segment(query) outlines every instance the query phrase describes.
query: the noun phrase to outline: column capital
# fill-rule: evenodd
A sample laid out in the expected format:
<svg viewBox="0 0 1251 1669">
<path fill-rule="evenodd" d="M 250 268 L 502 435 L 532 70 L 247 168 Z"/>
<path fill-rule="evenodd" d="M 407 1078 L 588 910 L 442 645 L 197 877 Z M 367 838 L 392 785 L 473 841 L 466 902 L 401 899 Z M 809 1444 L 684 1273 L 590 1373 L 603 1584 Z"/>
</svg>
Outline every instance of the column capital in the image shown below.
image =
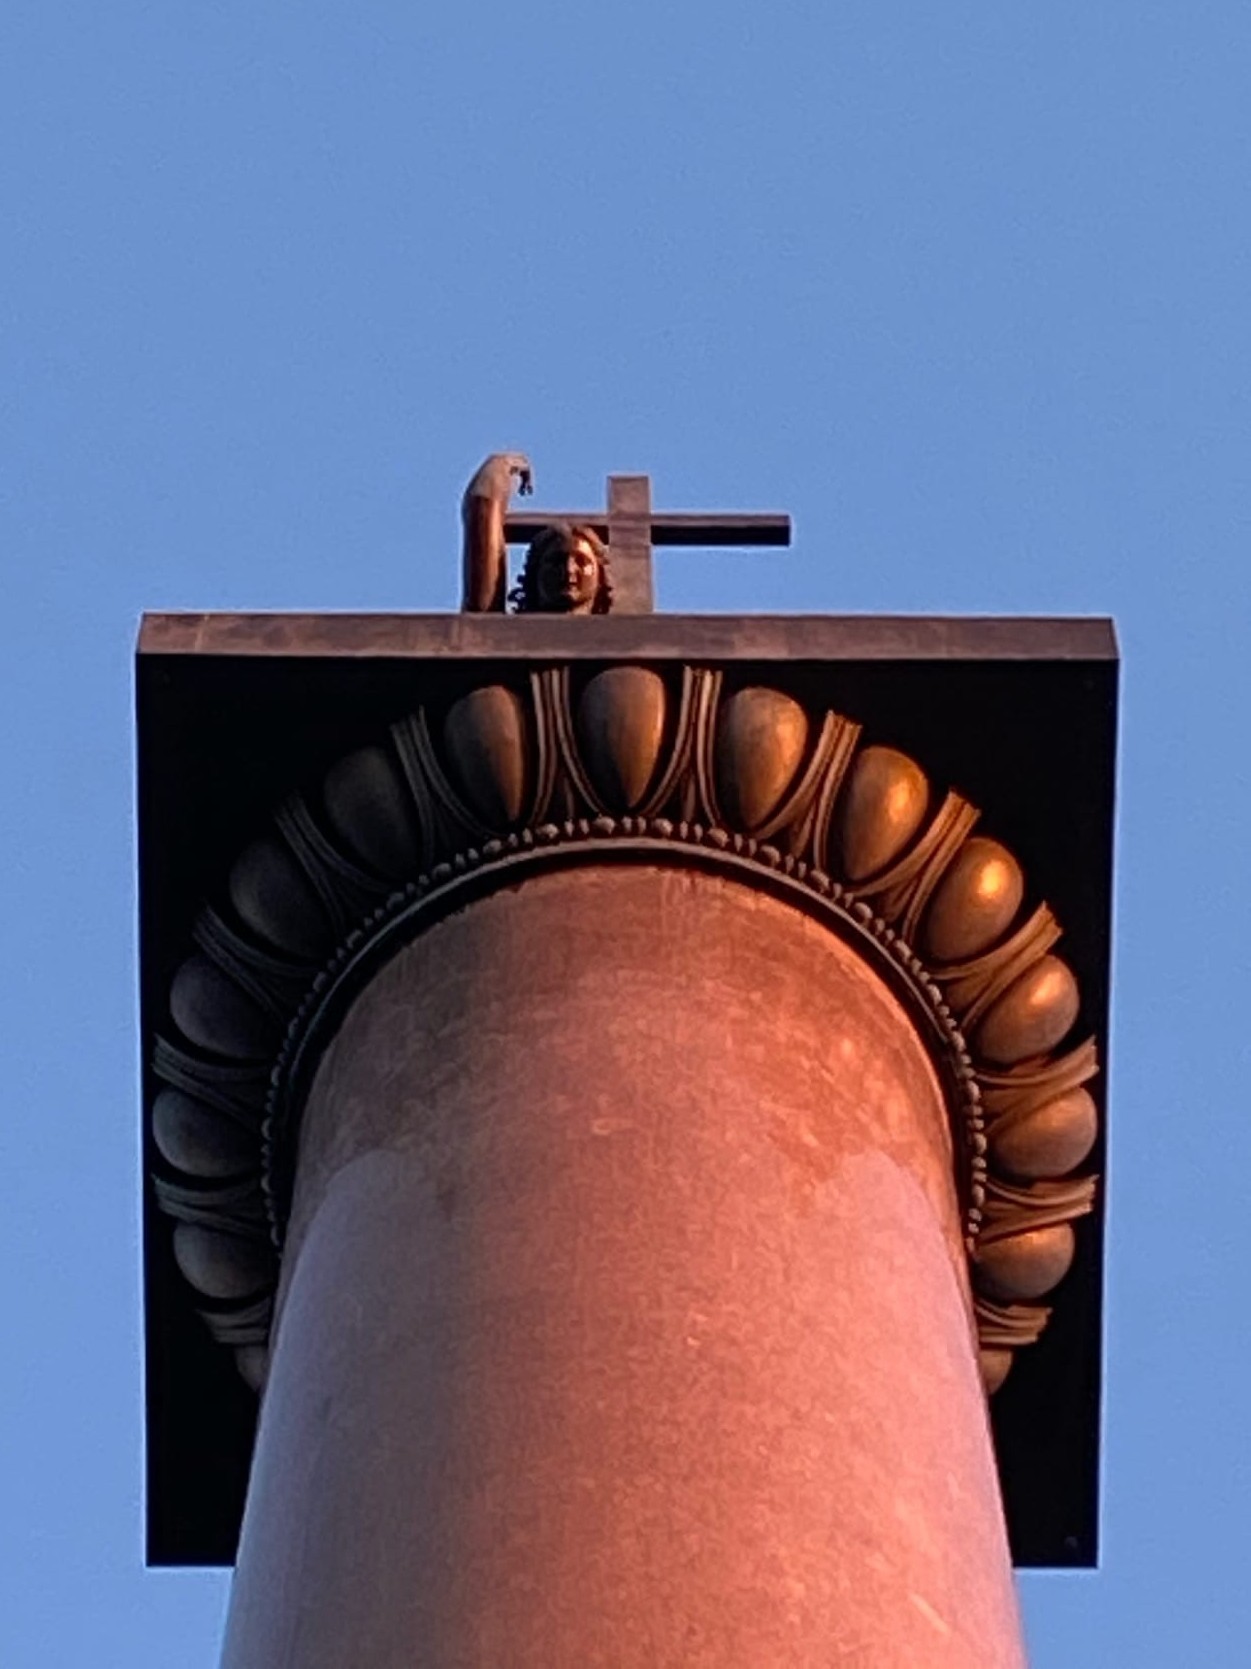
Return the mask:
<svg viewBox="0 0 1251 1669">
<path fill-rule="evenodd" d="M 985 767 L 969 731 L 1007 732 L 990 699 L 904 713 L 899 698 L 939 678 L 973 689 L 1032 677 L 1036 694 L 1065 686 L 1051 722 L 1062 725 L 1076 703 L 1107 713 L 1096 653 L 1059 656 L 1039 667 L 990 661 L 975 677 L 922 651 L 886 697 L 888 666 L 727 655 L 692 658 L 634 651 L 634 622 L 622 622 L 621 654 L 500 658 L 460 647 L 409 678 L 415 700 L 403 703 L 404 666 L 356 656 L 337 675 L 370 692 L 373 721 L 344 723 L 324 696 L 316 750 L 288 693 L 270 724 L 269 757 L 286 721 L 293 746 L 267 828 L 238 816 L 224 787 L 214 868 L 202 870 L 200 910 L 178 961 L 167 937 L 160 987 L 150 989 L 154 1199 L 174 1223 L 173 1253 L 207 1325 L 254 1387 L 262 1383 L 302 1111 L 322 1054 L 354 998 L 395 953 L 434 923 L 490 893 L 566 867 L 637 865 L 702 869 L 784 901 L 848 943 L 903 1003 L 942 1084 L 985 1383 L 996 1393 L 1019 1353 L 1038 1340 L 1097 1200 L 1099 1058 L 1107 875 L 1078 874 L 1090 739 L 1071 734 L 1077 803 L 1063 804 L 1057 742 L 1044 759 L 1028 716 L 1016 752 Z M 220 672 L 241 666 L 227 644 L 196 667 L 202 709 Z M 1049 797 L 1051 841 L 1020 843 L 1021 813 Z M 153 689 L 177 657 L 152 648 L 145 678 Z M 244 682 L 272 682 L 275 663 L 257 655 Z M 1007 781 L 1008 815 L 998 815 L 995 789 Z M 1061 943 L 1060 911 L 1077 944 Z M 245 697 L 235 722 L 246 737 Z"/>
</svg>

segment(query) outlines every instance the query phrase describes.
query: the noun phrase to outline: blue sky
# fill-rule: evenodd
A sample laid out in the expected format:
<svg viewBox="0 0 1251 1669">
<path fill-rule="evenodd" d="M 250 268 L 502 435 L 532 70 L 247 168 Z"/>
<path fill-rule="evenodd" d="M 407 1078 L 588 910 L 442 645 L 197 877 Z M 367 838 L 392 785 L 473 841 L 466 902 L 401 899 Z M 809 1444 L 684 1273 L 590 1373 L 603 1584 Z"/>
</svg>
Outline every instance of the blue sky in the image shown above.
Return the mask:
<svg viewBox="0 0 1251 1669">
<path fill-rule="evenodd" d="M 660 603 L 669 609 L 1115 614 L 1125 653 L 1117 902 L 1102 1569 L 1021 1578 L 1034 1669 L 1221 1669 L 1247 1661 L 1249 1477 L 1247 1119 L 1248 538 L 1251 533 L 1251 13 L 1243 3 L 845 3 L 433 6 L 293 0 L 7 0 L 0 22 L 0 683 L 3 700 L 0 1288 L 8 1345 L 0 1381 L 0 1660 L 10 1669 L 194 1669 L 217 1662 L 227 1575 L 142 1569 L 131 650 L 142 608 L 446 609 L 455 605 L 457 494 L 485 451 L 524 445 L 543 501 L 598 501 L 608 470 L 650 470 L 662 507 L 789 508 L 798 533 L 790 554 L 660 554 Z"/>
</svg>

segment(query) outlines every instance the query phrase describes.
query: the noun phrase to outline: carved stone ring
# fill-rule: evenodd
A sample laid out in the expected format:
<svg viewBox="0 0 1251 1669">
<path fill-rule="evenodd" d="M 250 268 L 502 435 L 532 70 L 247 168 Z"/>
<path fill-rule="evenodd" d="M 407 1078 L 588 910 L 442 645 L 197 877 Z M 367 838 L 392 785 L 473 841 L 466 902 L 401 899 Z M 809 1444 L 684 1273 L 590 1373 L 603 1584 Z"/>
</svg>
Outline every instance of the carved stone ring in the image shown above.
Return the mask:
<svg viewBox="0 0 1251 1669">
<path fill-rule="evenodd" d="M 974 827 L 980 814 L 955 792 L 936 795 L 920 765 L 891 747 L 863 742 L 857 723 L 762 686 L 729 689 L 717 670 L 617 664 L 584 674 L 562 665 L 468 691 L 444 710 L 418 709 L 375 743 L 335 763 L 316 791 L 285 802 L 270 829 L 237 857 L 220 898 L 205 906 L 169 994 L 170 1033 L 156 1042 L 153 1135 L 164 1166 L 154 1180 L 161 1207 L 175 1219 L 174 1252 L 212 1334 L 234 1350 L 245 1379 L 261 1384 L 302 1110 L 319 1059 L 351 1001 L 390 956 L 434 922 L 475 898 L 541 869 L 626 862 L 699 866 L 784 899 L 857 947 L 907 1008 L 937 1067 L 948 1110 L 984 1380 L 991 1392 L 1004 1381 L 1016 1350 L 1037 1340 L 1051 1312 L 1041 1301 L 1066 1273 L 1074 1253 L 1074 1222 L 1092 1211 L 1097 1180 L 1082 1170 L 1097 1137 L 1094 1041 L 1070 1042 L 1080 1005 L 1075 977 L 1055 951 L 1061 930 L 1044 902 L 1027 903 L 1026 878 L 1014 855 Z"/>
</svg>

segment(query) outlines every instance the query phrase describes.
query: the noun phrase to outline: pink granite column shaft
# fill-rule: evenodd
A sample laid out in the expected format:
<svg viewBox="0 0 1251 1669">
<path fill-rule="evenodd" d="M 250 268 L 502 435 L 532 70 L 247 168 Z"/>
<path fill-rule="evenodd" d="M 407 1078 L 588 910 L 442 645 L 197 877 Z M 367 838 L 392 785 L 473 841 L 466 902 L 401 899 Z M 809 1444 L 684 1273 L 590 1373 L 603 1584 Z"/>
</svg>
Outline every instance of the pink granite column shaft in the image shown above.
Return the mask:
<svg viewBox="0 0 1251 1669">
<path fill-rule="evenodd" d="M 976 1364 L 947 1125 L 938 1081 L 906 1011 L 856 952 L 802 913 L 739 883 L 690 870 L 608 865 L 549 873 L 483 899 L 427 931 L 383 968 L 351 1010 L 321 1065 L 306 1111 L 282 1292 L 225 1652 L 226 1669 L 897 1669 L 1012 1669 L 1024 1662 L 984 1402 Z"/>
</svg>

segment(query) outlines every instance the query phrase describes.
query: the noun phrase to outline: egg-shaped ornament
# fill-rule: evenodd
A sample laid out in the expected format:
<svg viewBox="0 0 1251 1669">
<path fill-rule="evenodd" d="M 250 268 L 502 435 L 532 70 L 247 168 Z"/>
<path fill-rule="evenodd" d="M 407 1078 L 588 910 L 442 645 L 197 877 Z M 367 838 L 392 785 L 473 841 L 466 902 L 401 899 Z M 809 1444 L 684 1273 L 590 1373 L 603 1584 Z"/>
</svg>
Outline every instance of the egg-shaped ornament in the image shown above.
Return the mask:
<svg viewBox="0 0 1251 1669">
<path fill-rule="evenodd" d="M 265 1241 L 212 1229 L 198 1224 L 179 1223 L 174 1231 L 173 1244 L 175 1259 L 181 1272 L 191 1285 L 206 1296 L 219 1301 L 236 1301 L 255 1296 L 271 1285 L 276 1271 L 272 1250 Z"/>
<path fill-rule="evenodd" d="M 267 1346 L 260 1344 L 248 1344 L 235 1349 L 234 1356 L 237 1369 L 247 1385 L 258 1394 L 263 1391 L 269 1371 L 269 1351 Z"/>
<path fill-rule="evenodd" d="M 416 812 L 392 755 L 380 746 L 368 746 L 341 759 L 326 776 L 322 795 L 330 826 L 351 855 L 381 877 L 396 881 L 414 877 L 420 868 L 421 851 Z"/>
<path fill-rule="evenodd" d="M 443 735 L 454 778 L 472 811 L 491 829 L 504 830 L 519 822 L 525 802 L 528 752 L 525 715 L 521 699 L 511 690 L 499 684 L 474 689 L 451 706 L 444 721 Z"/>
<path fill-rule="evenodd" d="M 642 802 L 655 773 L 663 741 L 666 712 L 666 691 L 662 677 L 647 668 L 626 665 L 607 668 L 591 678 L 582 693 L 577 712 L 577 735 L 583 763 L 594 788 L 607 808 L 619 814 L 632 811 Z"/>
<path fill-rule="evenodd" d="M 1026 1302 L 1039 1299 L 1056 1286 L 1069 1269 L 1075 1251 L 1075 1236 L 1071 1225 L 1065 1222 L 1028 1230 L 984 1243 L 978 1250 L 976 1265 L 976 1283 L 991 1298 L 1007 1303 Z"/>
<path fill-rule="evenodd" d="M 169 1003 L 171 1016 L 183 1035 L 192 1043 L 210 1053 L 259 1061 L 271 1054 L 277 1040 L 276 1026 L 268 1014 L 214 963 L 198 952 L 181 964 L 171 983 Z"/>
<path fill-rule="evenodd" d="M 723 702 L 718 717 L 716 744 L 716 781 L 720 807 L 730 827 L 749 834 L 763 827 L 782 802 L 802 762 L 808 741 L 808 718 L 802 706 L 781 692 L 766 687 L 749 687 L 736 692 Z"/>
<path fill-rule="evenodd" d="M 926 775 L 910 757 L 894 749 L 875 745 L 863 748 L 855 758 L 839 801 L 830 862 L 835 872 L 854 884 L 866 880 L 886 869 L 906 849 L 920 829 L 928 809 L 930 793 Z"/>
<path fill-rule="evenodd" d="M 1048 1052 L 1062 1041 L 1078 1017 L 1080 1002 L 1076 980 L 1065 962 L 1054 955 L 1045 955 L 1019 976 L 990 1006 L 973 1036 L 976 1051 L 992 1064 L 1006 1067 Z"/>
<path fill-rule="evenodd" d="M 984 1388 L 988 1396 L 998 1391 L 1005 1381 L 1013 1364 L 1015 1352 L 1010 1349 L 1001 1347 L 987 1347 L 979 1350 L 979 1367 Z"/>
<path fill-rule="evenodd" d="M 275 835 L 267 835 L 249 845 L 232 866 L 228 884 L 229 897 L 239 917 L 265 943 L 302 960 L 317 960 L 333 946 L 334 936 L 332 926 L 313 886 L 288 847 Z"/>
<path fill-rule="evenodd" d="M 176 1088 L 165 1087 L 156 1095 L 152 1111 L 152 1134 L 160 1155 L 174 1168 L 208 1181 L 242 1176 L 260 1163 L 260 1138 L 235 1119 Z"/>
<path fill-rule="evenodd" d="M 990 1152 L 997 1166 L 1008 1174 L 1027 1180 L 1050 1180 L 1065 1177 L 1085 1161 L 1097 1138 L 1098 1120 L 1096 1105 L 1089 1091 L 1079 1086 L 1019 1116 L 1006 1117 L 992 1123 L 988 1135 Z"/>
<path fill-rule="evenodd" d="M 1024 877 L 1019 863 L 1007 849 L 994 839 L 973 835 L 965 842 L 937 885 L 923 916 L 920 938 L 922 953 L 936 962 L 946 964 L 964 962 L 987 951 L 1003 936 L 1019 911 L 1024 893 Z"/>
</svg>

